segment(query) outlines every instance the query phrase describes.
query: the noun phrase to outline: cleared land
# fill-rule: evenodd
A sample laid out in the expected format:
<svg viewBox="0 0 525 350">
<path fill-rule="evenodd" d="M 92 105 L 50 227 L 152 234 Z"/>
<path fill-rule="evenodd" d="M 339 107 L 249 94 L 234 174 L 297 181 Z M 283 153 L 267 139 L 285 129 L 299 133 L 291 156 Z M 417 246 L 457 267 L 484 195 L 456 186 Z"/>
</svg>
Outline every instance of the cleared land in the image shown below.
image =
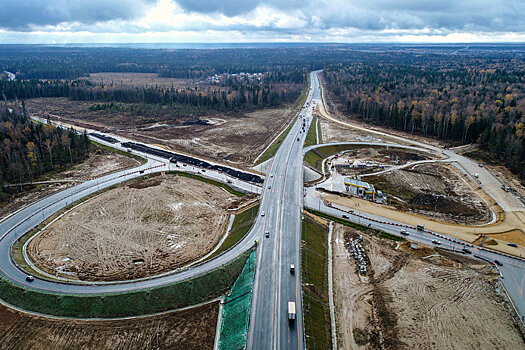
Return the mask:
<svg viewBox="0 0 525 350">
<path fill-rule="evenodd" d="M 160 77 L 154 73 L 127 73 L 106 72 L 102 73 L 93 73 L 85 79 L 97 84 L 103 84 L 112 87 L 118 87 L 122 86 L 131 87 L 137 86 L 142 87 L 147 86 L 156 87 L 154 86 L 171 88 L 170 87 L 178 88 L 187 86 L 193 81 L 189 79 L 166 78 Z"/>
<path fill-rule="evenodd" d="M 41 116 L 51 115 L 51 119 L 97 130 L 115 133 L 141 141 L 166 146 L 175 150 L 230 163 L 240 166 L 251 166 L 255 159 L 280 132 L 294 116 L 296 111 L 292 108 L 272 109 L 267 109 L 246 113 L 235 113 L 201 116 L 178 116 L 167 106 L 161 106 L 155 111 L 142 111 L 140 105 L 120 104 L 113 110 L 91 110 L 92 102 L 72 101 L 61 98 L 52 99 L 48 98 L 27 100 L 25 105 L 33 114 Z"/>
<path fill-rule="evenodd" d="M 15 311 L 0 304 L 0 343 L 5 350 L 18 349 L 38 350 L 57 349 L 182 349 L 192 350 L 213 349 L 218 313 L 218 302 L 214 302 L 202 306 L 190 309 L 165 313 L 161 315 L 145 317 L 134 319 L 98 321 L 64 320 L 33 316 Z"/>
<path fill-rule="evenodd" d="M 49 274 L 89 281 L 98 280 L 110 281 L 144 277 L 175 269 L 188 263 L 204 255 L 214 247 L 226 230 L 229 215 L 226 208 L 238 206 L 239 198 L 218 187 L 195 179 L 173 175 L 166 175 L 145 179 L 138 179 L 97 196 L 66 214 L 31 241 L 28 247 L 28 255 L 35 265 Z"/>
<path fill-rule="evenodd" d="M 523 338 L 502 302 L 502 297 L 494 290 L 498 280 L 497 275 L 492 268 L 477 261 L 455 256 L 428 248 L 411 253 L 408 243 L 401 243 L 401 248 L 396 251 L 394 242 L 363 234 L 351 228 L 336 224 L 334 228 L 334 296 L 337 323 L 339 348 L 344 349 L 511 349 L 524 348 Z M 367 278 L 358 277 L 355 263 L 345 246 L 350 237 L 357 238 L 363 236 L 365 250 L 371 263 Z M 429 258 L 421 258 L 432 254 L 439 254 Z"/>
<path fill-rule="evenodd" d="M 356 160 L 363 162 L 370 162 L 375 163 L 379 166 L 371 167 L 366 167 L 366 169 L 338 167 L 337 170 L 340 174 L 346 175 L 370 173 L 385 170 L 380 166 L 393 166 L 402 165 L 411 162 L 431 159 L 430 155 L 419 152 L 413 152 L 401 150 L 383 149 L 371 148 L 364 147 L 346 153 L 339 157 L 336 162 L 339 164 L 347 162 L 348 164 L 352 164 Z"/>
<path fill-rule="evenodd" d="M 400 210 L 418 214 L 441 221 L 459 224 L 481 224 L 489 222 L 492 218 L 492 214 L 487 204 L 480 196 L 475 188 L 462 178 L 452 166 L 441 164 L 423 164 L 404 169 L 367 177 L 363 179 L 374 184 L 376 188 L 391 196 L 391 204 Z"/>
<path fill-rule="evenodd" d="M 94 146 L 90 156 L 85 162 L 74 166 L 67 170 L 53 174 L 35 181 L 48 181 L 68 179 L 77 180 L 84 180 L 105 175 L 120 170 L 140 165 L 139 161 L 106 149 L 102 147 Z M 24 206 L 37 201 L 45 197 L 74 185 L 74 183 L 57 183 L 53 184 L 46 184 L 23 186 L 25 191 L 9 202 L 0 203 L 0 218 L 5 216 L 19 209 Z"/>
</svg>

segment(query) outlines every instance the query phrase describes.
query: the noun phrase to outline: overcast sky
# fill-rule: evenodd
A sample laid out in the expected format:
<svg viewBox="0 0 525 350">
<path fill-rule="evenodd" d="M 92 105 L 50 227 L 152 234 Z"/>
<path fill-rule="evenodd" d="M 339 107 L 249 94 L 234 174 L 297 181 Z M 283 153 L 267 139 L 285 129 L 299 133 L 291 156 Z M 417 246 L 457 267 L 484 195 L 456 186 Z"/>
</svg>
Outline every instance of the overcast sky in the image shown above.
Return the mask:
<svg viewBox="0 0 525 350">
<path fill-rule="evenodd" d="M 525 42 L 525 0 L 316 0 L 134 0 L 0 0 L 0 43 L 158 43 L 241 42 L 462 42 Z"/>
</svg>

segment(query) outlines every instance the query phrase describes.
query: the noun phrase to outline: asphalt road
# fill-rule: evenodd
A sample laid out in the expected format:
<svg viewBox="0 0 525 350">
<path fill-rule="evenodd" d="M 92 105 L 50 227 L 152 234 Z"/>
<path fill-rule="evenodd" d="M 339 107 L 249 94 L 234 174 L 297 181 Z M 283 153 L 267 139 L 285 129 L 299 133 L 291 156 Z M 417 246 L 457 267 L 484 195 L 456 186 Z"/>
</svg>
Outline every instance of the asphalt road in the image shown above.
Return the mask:
<svg viewBox="0 0 525 350">
<path fill-rule="evenodd" d="M 302 162 L 304 141 L 312 120 L 312 102 L 319 102 L 320 93 L 316 74 L 311 73 L 311 88 L 298 118 L 276 154 L 266 178 L 263 201 L 261 207 L 265 214 L 258 221 L 262 221 L 264 233 L 268 232 L 270 237 L 263 236 L 259 246 L 258 256 L 247 345 L 247 349 L 304 349 L 304 323 L 302 311 L 300 244 L 301 238 L 301 224 L 303 189 L 303 169 Z M 297 313 L 294 323 L 288 320 L 288 301 L 295 301 Z M 295 274 L 290 273 L 290 264 L 295 264 Z M 305 125 L 304 132 L 302 129 L 303 121 Z"/>
</svg>

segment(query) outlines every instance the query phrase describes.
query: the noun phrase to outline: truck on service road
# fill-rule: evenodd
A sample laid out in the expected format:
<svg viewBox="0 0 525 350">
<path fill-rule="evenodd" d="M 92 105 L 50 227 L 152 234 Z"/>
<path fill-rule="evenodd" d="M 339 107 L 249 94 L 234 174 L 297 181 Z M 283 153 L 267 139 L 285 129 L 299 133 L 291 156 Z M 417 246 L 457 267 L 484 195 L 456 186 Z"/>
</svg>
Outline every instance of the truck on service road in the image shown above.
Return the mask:
<svg viewBox="0 0 525 350">
<path fill-rule="evenodd" d="M 296 306 L 294 301 L 289 301 L 288 304 L 288 318 L 290 323 L 294 323 L 296 316 Z"/>
</svg>

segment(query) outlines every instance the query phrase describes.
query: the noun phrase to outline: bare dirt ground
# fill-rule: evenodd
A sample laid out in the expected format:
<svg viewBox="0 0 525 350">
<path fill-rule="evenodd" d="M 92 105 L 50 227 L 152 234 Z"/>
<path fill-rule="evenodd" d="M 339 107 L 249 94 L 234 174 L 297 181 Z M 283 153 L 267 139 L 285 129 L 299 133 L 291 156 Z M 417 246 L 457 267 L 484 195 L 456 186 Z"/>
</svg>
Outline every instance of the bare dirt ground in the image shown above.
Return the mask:
<svg viewBox="0 0 525 350">
<path fill-rule="evenodd" d="M 160 315 L 134 319 L 118 320 L 96 321 L 64 320 L 33 316 L 15 311 L 0 304 L 0 340 L 1 348 L 5 350 L 23 349 L 28 350 L 69 349 L 73 350 L 82 349 L 128 349 L 132 350 L 153 349 L 183 349 L 190 350 L 213 349 L 218 313 L 218 301 L 191 309 L 171 312 Z"/>
<path fill-rule="evenodd" d="M 334 227 L 334 295 L 339 348 L 349 349 L 516 349 L 525 347 L 523 338 L 495 289 L 498 277 L 492 268 L 473 260 L 455 257 L 449 254 L 441 255 L 430 247 L 414 254 L 405 246 L 395 251 L 395 243 L 363 234 L 365 250 L 370 260 L 370 270 L 367 279 L 360 279 L 354 261 L 343 244 L 351 237 L 356 238 L 362 233 L 336 223 Z M 432 254 L 439 254 L 437 257 L 421 258 Z"/>
<path fill-rule="evenodd" d="M 76 180 L 84 180 L 105 175 L 120 170 L 136 166 L 140 164 L 137 160 L 96 146 L 89 158 L 84 162 L 74 166 L 69 169 L 39 180 L 40 181 L 69 179 Z M 5 216 L 29 204 L 74 185 L 74 183 L 57 183 L 55 184 L 46 184 L 24 187 L 25 191 L 10 202 L 0 204 L 0 218 Z"/>
<path fill-rule="evenodd" d="M 321 117 L 319 117 L 319 121 L 321 128 L 321 132 L 323 139 L 323 143 L 340 142 L 382 142 L 385 141 L 375 135 L 366 133 L 359 130 L 352 129 L 343 127 L 343 126 L 333 123 L 332 123 Z"/>
<path fill-rule="evenodd" d="M 97 84 L 103 84 L 112 87 L 117 87 L 124 86 L 128 87 L 133 86 L 154 86 L 163 87 L 172 88 L 170 87 L 178 88 L 187 86 L 193 81 L 189 79 L 165 78 L 161 77 L 154 73 L 127 73 L 106 72 L 102 73 L 93 73 L 85 79 Z"/>
<path fill-rule="evenodd" d="M 229 217 L 227 207 L 238 204 L 238 197 L 232 195 L 221 188 L 194 179 L 173 175 L 151 177 L 146 180 L 138 179 L 97 196 L 68 213 L 34 238 L 28 246 L 28 255 L 35 265 L 49 274 L 89 281 L 100 280 L 108 281 L 131 279 L 154 275 L 180 267 L 204 255 L 214 247 L 226 230 Z"/>
<path fill-rule="evenodd" d="M 402 165 L 410 162 L 431 159 L 428 155 L 417 152 L 408 152 L 400 150 L 365 148 L 350 151 L 337 158 L 337 163 L 346 162 L 351 164 L 356 160 L 364 162 L 371 162 L 376 163 L 380 166 L 374 167 L 367 167 L 366 169 L 346 168 L 341 167 L 336 170 L 343 175 L 347 175 L 369 173 L 384 170 L 380 167 L 381 165 L 390 166 Z"/>
<path fill-rule="evenodd" d="M 366 177 L 366 181 L 374 184 L 376 188 L 393 197 L 392 203 L 397 209 L 426 216 L 438 220 L 446 222 L 469 225 L 486 223 L 492 220 L 492 214 L 486 203 L 470 185 L 459 175 L 453 166 L 441 164 L 423 164 L 400 170 L 395 170 L 388 173 Z"/>
<path fill-rule="evenodd" d="M 31 113 L 44 117 L 49 114 L 52 120 L 57 120 L 79 126 L 107 132 L 111 132 L 140 141 L 166 146 L 174 150 L 220 161 L 225 161 L 238 166 L 250 167 L 257 157 L 265 148 L 282 130 L 296 114 L 293 108 L 268 109 L 245 113 L 234 113 L 222 115 L 213 115 L 197 117 L 183 116 L 173 116 L 169 110 L 161 110 L 152 115 L 146 115 L 128 110 L 110 111 L 93 111 L 88 108 L 94 104 L 92 102 L 72 101 L 65 99 L 51 99 L 45 98 L 26 101 L 26 106 Z"/>
</svg>

